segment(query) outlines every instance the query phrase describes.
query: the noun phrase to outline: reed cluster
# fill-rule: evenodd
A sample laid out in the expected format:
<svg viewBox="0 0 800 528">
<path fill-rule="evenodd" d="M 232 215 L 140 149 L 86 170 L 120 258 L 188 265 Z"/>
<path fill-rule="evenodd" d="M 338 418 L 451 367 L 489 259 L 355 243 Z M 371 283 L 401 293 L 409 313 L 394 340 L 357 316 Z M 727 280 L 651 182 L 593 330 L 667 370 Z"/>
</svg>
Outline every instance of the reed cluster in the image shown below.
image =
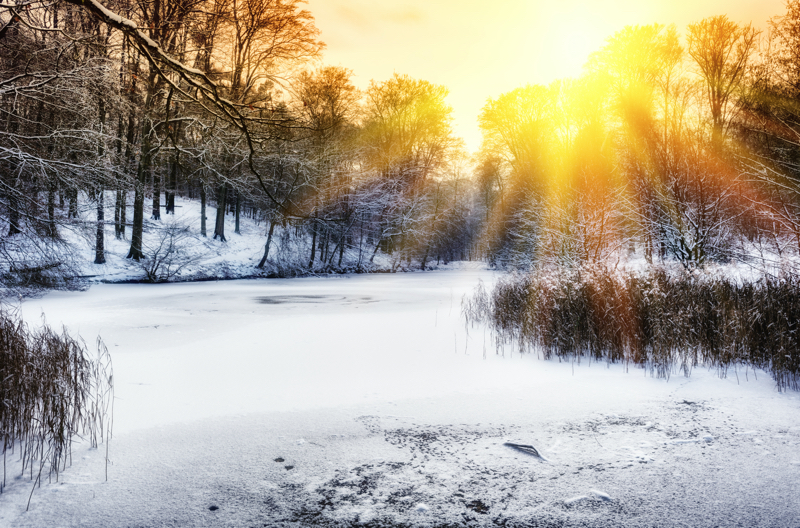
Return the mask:
<svg viewBox="0 0 800 528">
<path fill-rule="evenodd" d="M 110 356 L 102 341 L 98 339 L 96 357 L 91 357 L 84 342 L 70 335 L 65 329 L 59 332 L 46 325 L 36 329 L 29 328 L 15 313 L 0 309 L 0 441 L 3 457 L 3 471 L 0 493 L 7 483 L 7 460 L 9 455 L 19 455 L 23 476 L 27 474 L 37 487 L 43 475 L 56 479 L 71 461 L 71 449 L 75 438 L 85 439 L 95 449 L 102 441 L 108 446 L 112 428 L 113 374 Z"/>
<path fill-rule="evenodd" d="M 661 378 L 682 370 L 687 376 L 693 367 L 703 365 L 717 368 L 722 376 L 740 366 L 762 369 L 773 375 L 780 390 L 800 388 L 800 281 L 796 276 L 764 277 L 750 281 L 701 272 L 674 272 L 655 267 L 644 272 L 622 272 L 596 266 L 570 270 L 538 270 L 532 273 L 507 275 L 488 293 L 482 285 L 462 305 L 467 324 L 486 323 L 495 335 L 497 346 L 514 341 L 522 352 L 534 351 L 548 358 L 587 358 L 640 365 Z"/>
</svg>

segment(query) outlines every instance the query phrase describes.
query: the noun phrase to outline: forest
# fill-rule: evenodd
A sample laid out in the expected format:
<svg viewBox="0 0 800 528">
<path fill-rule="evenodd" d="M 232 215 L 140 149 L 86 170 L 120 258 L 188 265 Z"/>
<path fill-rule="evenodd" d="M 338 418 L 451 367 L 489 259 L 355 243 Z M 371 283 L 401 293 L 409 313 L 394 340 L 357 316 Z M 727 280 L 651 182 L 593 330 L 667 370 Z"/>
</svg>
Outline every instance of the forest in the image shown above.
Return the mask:
<svg viewBox="0 0 800 528">
<path fill-rule="evenodd" d="M 588 58 L 582 77 L 520 87 L 488 100 L 478 117 L 483 139 L 479 152 L 469 153 L 454 132 L 447 87 L 399 74 L 357 90 L 347 67 L 323 65 L 324 47 L 312 15 L 300 0 L 64 0 L 5 2 L 0 7 L 0 272 L 4 286 L 71 287 L 88 268 L 77 247 L 91 245 L 95 265 L 106 262 L 106 237 L 129 242 L 128 260 L 151 262 L 166 255 L 189 232 L 225 243 L 244 218 L 263 227 L 262 255 L 252 274 L 268 274 L 273 257 L 293 249 L 280 274 L 416 269 L 454 260 L 484 260 L 499 268 L 522 269 L 552 265 L 574 268 L 591 263 L 674 262 L 689 270 L 715 263 L 745 263 L 776 274 L 794 269 L 800 247 L 800 128 L 800 2 L 791 1 L 765 32 L 718 15 L 681 28 L 657 24 L 624 27 Z M 190 225 L 178 226 L 163 221 L 175 214 L 176 198 L 199 203 L 200 214 Z"/>
</svg>

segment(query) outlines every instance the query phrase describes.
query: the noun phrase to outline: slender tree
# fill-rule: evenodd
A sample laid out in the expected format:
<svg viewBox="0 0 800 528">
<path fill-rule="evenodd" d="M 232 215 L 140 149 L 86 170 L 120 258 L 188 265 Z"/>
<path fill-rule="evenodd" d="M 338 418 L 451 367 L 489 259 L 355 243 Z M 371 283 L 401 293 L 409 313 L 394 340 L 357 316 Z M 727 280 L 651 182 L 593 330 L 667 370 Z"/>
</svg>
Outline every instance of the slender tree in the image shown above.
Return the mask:
<svg viewBox="0 0 800 528">
<path fill-rule="evenodd" d="M 703 79 L 707 103 L 710 109 L 712 130 L 712 142 L 717 147 L 721 145 L 724 132 L 729 119 L 730 100 L 744 78 L 748 61 L 754 52 L 756 47 L 758 32 L 750 24 L 743 26 L 731 21 L 723 15 L 708 18 L 687 27 L 688 52 L 697 66 L 699 75 Z"/>
</svg>

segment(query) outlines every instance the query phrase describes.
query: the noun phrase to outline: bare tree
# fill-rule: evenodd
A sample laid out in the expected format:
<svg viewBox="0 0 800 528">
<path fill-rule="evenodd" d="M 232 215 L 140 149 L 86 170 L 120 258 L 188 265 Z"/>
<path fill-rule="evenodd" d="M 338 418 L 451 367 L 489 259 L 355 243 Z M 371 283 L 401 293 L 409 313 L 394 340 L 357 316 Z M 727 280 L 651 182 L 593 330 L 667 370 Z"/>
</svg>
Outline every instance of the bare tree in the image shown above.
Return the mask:
<svg viewBox="0 0 800 528">
<path fill-rule="evenodd" d="M 706 99 L 710 109 L 712 126 L 712 143 L 716 146 L 720 145 L 729 119 L 730 99 L 744 77 L 748 61 L 756 48 L 758 32 L 750 24 L 743 26 L 731 21 L 723 15 L 703 19 L 697 23 L 688 25 L 688 52 L 697 65 L 705 86 Z"/>
<path fill-rule="evenodd" d="M 66 228 L 83 229 L 77 218 L 79 192 L 84 191 L 96 198 L 98 221 L 94 222 L 95 262 L 102 263 L 104 259 L 104 243 L 102 189 L 106 180 L 119 176 L 119 160 L 108 146 L 113 135 L 107 123 L 108 116 L 116 114 L 121 107 L 112 95 L 116 90 L 108 33 L 91 15 L 56 3 L 33 3 L 24 8 L 4 5 L 0 17 L 5 22 L 0 44 L 0 106 L 5 126 L 0 127 L 0 186 L 6 217 L 9 237 L 21 238 L 17 241 L 3 240 L 9 246 L 2 254 L 25 261 L 4 263 L 7 270 L 47 270 L 51 276 L 73 273 L 71 247 L 61 239 L 60 231 Z M 69 200 L 67 215 L 62 215 L 56 202 L 57 194 Z M 27 246 L 31 250 L 26 257 L 23 248 Z M 99 86 L 106 86 L 106 94 Z"/>
<path fill-rule="evenodd" d="M 378 222 L 380 233 L 372 256 L 382 247 L 387 253 L 414 243 L 406 231 L 408 215 L 418 206 L 427 180 L 446 164 L 453 149 L 460 146 L 451 129 L 452 110 L 445 102 L 447 88 L 396 74 L 392 78 L 381 83 L 372 82 L 365 94 L 365 118 L 360 140 L 364 165 L 378 182 L 386 197 Z"/>
</svg>

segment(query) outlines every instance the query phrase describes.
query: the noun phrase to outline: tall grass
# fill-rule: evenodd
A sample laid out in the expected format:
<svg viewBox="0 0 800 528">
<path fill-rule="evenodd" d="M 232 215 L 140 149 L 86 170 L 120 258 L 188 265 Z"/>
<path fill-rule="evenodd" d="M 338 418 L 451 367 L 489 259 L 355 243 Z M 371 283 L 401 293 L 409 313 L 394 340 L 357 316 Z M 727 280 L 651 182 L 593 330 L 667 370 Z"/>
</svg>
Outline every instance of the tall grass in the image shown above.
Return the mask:
<svg viewBox="0 0 800 528">
<path fill-rule="evenodd" d="M 1 493 L 7 482 L 7 457 L 18 453 L 23 475 L 28 475 L 37 487 L 43 475 L 56 479 L 71 461 L 71 449 L 76 436 L 85 439 L 95 448 L 105 440 L 107 448 L 112 428 L 113 375 L 110 355 L 99 338 L 96 357 L 91 358 L 83 342 L 71 336 L 64 329 L 60 334 L 45 324 L 39 329 L 31 329 L 14 313 L 0 309 L 0 439 L 3 457 L 3 473 L 0 489 Z"/>
<path fill-rule="evenodd" d="M 522 351 L 536 351 L 548 358 L 583 358 L 635 364 L 650 370 L 652 374 L 663 377 L 680 370 L 687 375 L 698 365 L 716 367 L 722 375 L 739 366 L 759 368 L 769 372 L 775 378 L 779 390 L 800 388 L 800 280 L 794 276 L 779 278 L 765 277 L 752 281 L 738 281 L 724 276 L 700 273 L 674 272 L 653 268 L 641 273 L 616 271 L 603 267 L 586 267 L 576 270 L 541 270 L 528 274 L 512 274 L 500 280 L 490 293 L 481 286 L 462 305 L 467 324 L 486 323 L 492 330 L 498 345 L 514 341 Z"/>
</svg>

